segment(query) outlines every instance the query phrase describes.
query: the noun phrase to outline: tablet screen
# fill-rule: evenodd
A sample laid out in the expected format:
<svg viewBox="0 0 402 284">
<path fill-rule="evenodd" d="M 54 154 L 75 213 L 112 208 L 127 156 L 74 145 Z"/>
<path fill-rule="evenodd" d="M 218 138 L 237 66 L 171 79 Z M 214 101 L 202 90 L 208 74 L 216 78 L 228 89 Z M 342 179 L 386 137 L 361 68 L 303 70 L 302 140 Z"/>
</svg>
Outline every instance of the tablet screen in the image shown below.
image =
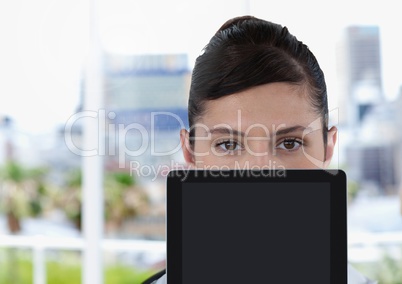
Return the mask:
<svg viewBox="0 0 402 284">
<path fill-rule="evenodd" d="M 313 281 L 317 283 L 329 283 L 330 251 L 330 204 L 329 183 L 253 183 L 252 185 L 244 183 L 227 183 L 223 185 L 218 183 L 188 183 L 183 186 L 183 203 L 182 225 L 183 283 L 209 283 L 211 273 L 220 284 L 232 277 L 240 283 L 268 279 L 274 283 L 296 283 L 302 279 Z M 200 275 L 193 282 L 193 275 Z M 233 271 L 242 271 L 242 273 L 230 273 Z M 210 271 L 206 275 L 203 271 Z"/>
<path fill-rule="evenodd" d="M 236 178 L 221 180 L 215 180 L 210 178 L 191 178 L 180 183 L 180 229 L 175 246 L 180 253 L 179 260 L 181 268 L 176 269 L 180 275 L 180 283 L 190 284 L 207 283 L 344 283 L 331 281 L 334 271 L 343 264 L 336 264 L 334 253 L 335 244 L 331 242 L 331 231 L 333 238 L 337 233 L 340 239 L 346 239 L 346 217 L 343 225 L 333 217 L 334 212 L 344 210 L 344 204 L 334 205 L 334 184 L 331 179 L 317 181 L 288 179 L 242 179 Z M 337 260 L 346 264 L 346 242 L 337 242 L 338 250 L 344 251 L 344 259 Z M 168 272 L 169 266 L 169 212 L 168 212 Z M 345 217 L 345 213 L 339 215 L 340 220 Z"/>
</svg>

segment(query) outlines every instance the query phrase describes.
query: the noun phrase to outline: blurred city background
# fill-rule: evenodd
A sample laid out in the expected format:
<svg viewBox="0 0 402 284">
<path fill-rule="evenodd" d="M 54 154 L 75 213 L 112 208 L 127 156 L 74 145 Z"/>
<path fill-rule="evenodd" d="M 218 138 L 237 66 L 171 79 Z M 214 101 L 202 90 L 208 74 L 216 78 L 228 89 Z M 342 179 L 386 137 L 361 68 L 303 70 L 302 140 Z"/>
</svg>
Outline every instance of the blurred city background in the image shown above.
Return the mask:
<svg viewBox="0 0 402 284">
<path fill-rule="evenodd" d="M 284 25 L 313 51 L 326 75 L 332 124 L 339 128 L 338 146 L 332 166 L 344 169 L 348 176 L 348 225 L 349 261 L 362 273 L 385 284 L 402 283 L 402 218 L 401 214 L 402 134 L 402 78 L 399 70 L 402 65 L 402 41 L 398 36 L 402 21 L 395 2 L 389 1 L 335 1 L 328 3 L 313 0 L 284 2 L 255 0 L 213 1 L 128 1 L 124 0 L 76 1 L 24 0 L 11 2 L 0 0 L 0 34 L 2 41 L 0 56 L 0 227 L 0 283 L 82 283 L 85 267 L 83 259 L 87 239 L 83 237 L 83 199 L 82 190 L 84 186 L 83 155 L 92 153 L 85 141 L 85 120 L 97 118 L 102 121 L 103 130 L 98 129 L 98 153 L 102 167 L 92 177 L 102 179 L 104 212 L 100 244 L 103 249 L 101 265 L 104 283 L 139 283 L 149 275 L 163 268 L 165 255 L 165 177 L 168 169 L 184 163 L 180 149 L 179 129 L 187 126 L 187 102 L 192 68 L 195 60 L 216 30 L 229 18 L 249 14 Z M 102 111 L 92 112 L 91 106 L 101 105 Z M 97 96 L 100 102 L 91 105 L 88 101 Z M 87 74 L 98 74 L 95 79 Z"/>
</svg>

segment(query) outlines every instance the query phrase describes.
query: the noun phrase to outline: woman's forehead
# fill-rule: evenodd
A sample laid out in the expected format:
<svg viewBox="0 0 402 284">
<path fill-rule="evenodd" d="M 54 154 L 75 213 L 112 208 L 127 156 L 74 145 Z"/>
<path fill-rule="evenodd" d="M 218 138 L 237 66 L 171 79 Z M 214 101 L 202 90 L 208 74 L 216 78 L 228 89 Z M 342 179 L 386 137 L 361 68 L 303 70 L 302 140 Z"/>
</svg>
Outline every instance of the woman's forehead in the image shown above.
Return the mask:
<svg viewBox="0 0 402 284">
<path fill-rule="evenodd" d="M 307 126 L 319 116 L 314 110 L 308 98 L 305 87 L 301 86 L 297 86 L 287 83 L 271 83 L 251 88 L 245 91 L 223 97 L 219 99 L 206 102 L 203 114 L 197 122 L 212 127 L 220 123 L 227 124 L 233 127 L 241 122 L 243 128 L 255 124 L 262 124 L 268 127 L 282 124 Z"/>
</svg>

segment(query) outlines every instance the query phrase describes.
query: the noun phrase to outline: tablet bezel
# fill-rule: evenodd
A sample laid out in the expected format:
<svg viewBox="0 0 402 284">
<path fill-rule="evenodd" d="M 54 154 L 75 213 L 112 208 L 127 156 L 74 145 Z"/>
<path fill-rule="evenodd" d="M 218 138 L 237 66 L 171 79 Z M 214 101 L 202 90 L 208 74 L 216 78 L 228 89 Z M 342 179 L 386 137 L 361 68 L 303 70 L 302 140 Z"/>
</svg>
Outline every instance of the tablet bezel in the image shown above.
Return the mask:
<svg viewBox="0 0 402 284">
<path fill-rule="evenodd" d="M 167 277 L 168 283 L 182 284 L 182 230 L 182 185 L 185 183 L 208 183 L 243 182 L 252 183 L 271 182 L 298 183 L 325 182 L 330 184 L 330 284 L 338 284 L 347 283 L 347 198 L 346 175 L 342 170 L 298 170 L 265 170 L 261 171 L 245 170 L 212 171 L 208 170 L 174 170 L 170 172 L 167 178 L 167 194 L 166 203 L 167 219 L 166 223 L 167 255 Z"/>
</svg>

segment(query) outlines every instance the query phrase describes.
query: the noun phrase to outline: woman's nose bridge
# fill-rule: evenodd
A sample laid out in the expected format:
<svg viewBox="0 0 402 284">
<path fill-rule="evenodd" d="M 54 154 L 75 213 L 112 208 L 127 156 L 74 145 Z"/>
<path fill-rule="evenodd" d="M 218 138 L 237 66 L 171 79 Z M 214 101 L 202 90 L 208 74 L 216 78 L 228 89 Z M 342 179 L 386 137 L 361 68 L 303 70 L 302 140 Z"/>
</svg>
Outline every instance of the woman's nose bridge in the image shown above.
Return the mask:
<svg viewBox="0 0 402 284">
<path fill-rule="evenodd" d="M 257 157 L 267 156 L 271 152 L 272 152 L 271 146 L 271 142 L 269 136 L 259 136 L 257 137 L 248 137 L 246 141 L 245 140 L 246 144 L 245 146 L 250 155 Z"/>
<path fill-rule="evenodd" d="M 250 166 L 270 167 L 271 164 L 276 161 L 275 150 L 270 147 L 270 143 L 256 143 L 255 142 L 254 147 L 250 147 L 248 150 L 248 155 Z"/>
<path fill-rule="evenodd" d="M 250 160 L 250 165 L 253 166 L 267 167 L 268 166 L 273 164 L 271 163 L 275 160 L 272 155 L 272 154 L 267 153 L 263 155 L 253 156 Z"/>
</svg>

